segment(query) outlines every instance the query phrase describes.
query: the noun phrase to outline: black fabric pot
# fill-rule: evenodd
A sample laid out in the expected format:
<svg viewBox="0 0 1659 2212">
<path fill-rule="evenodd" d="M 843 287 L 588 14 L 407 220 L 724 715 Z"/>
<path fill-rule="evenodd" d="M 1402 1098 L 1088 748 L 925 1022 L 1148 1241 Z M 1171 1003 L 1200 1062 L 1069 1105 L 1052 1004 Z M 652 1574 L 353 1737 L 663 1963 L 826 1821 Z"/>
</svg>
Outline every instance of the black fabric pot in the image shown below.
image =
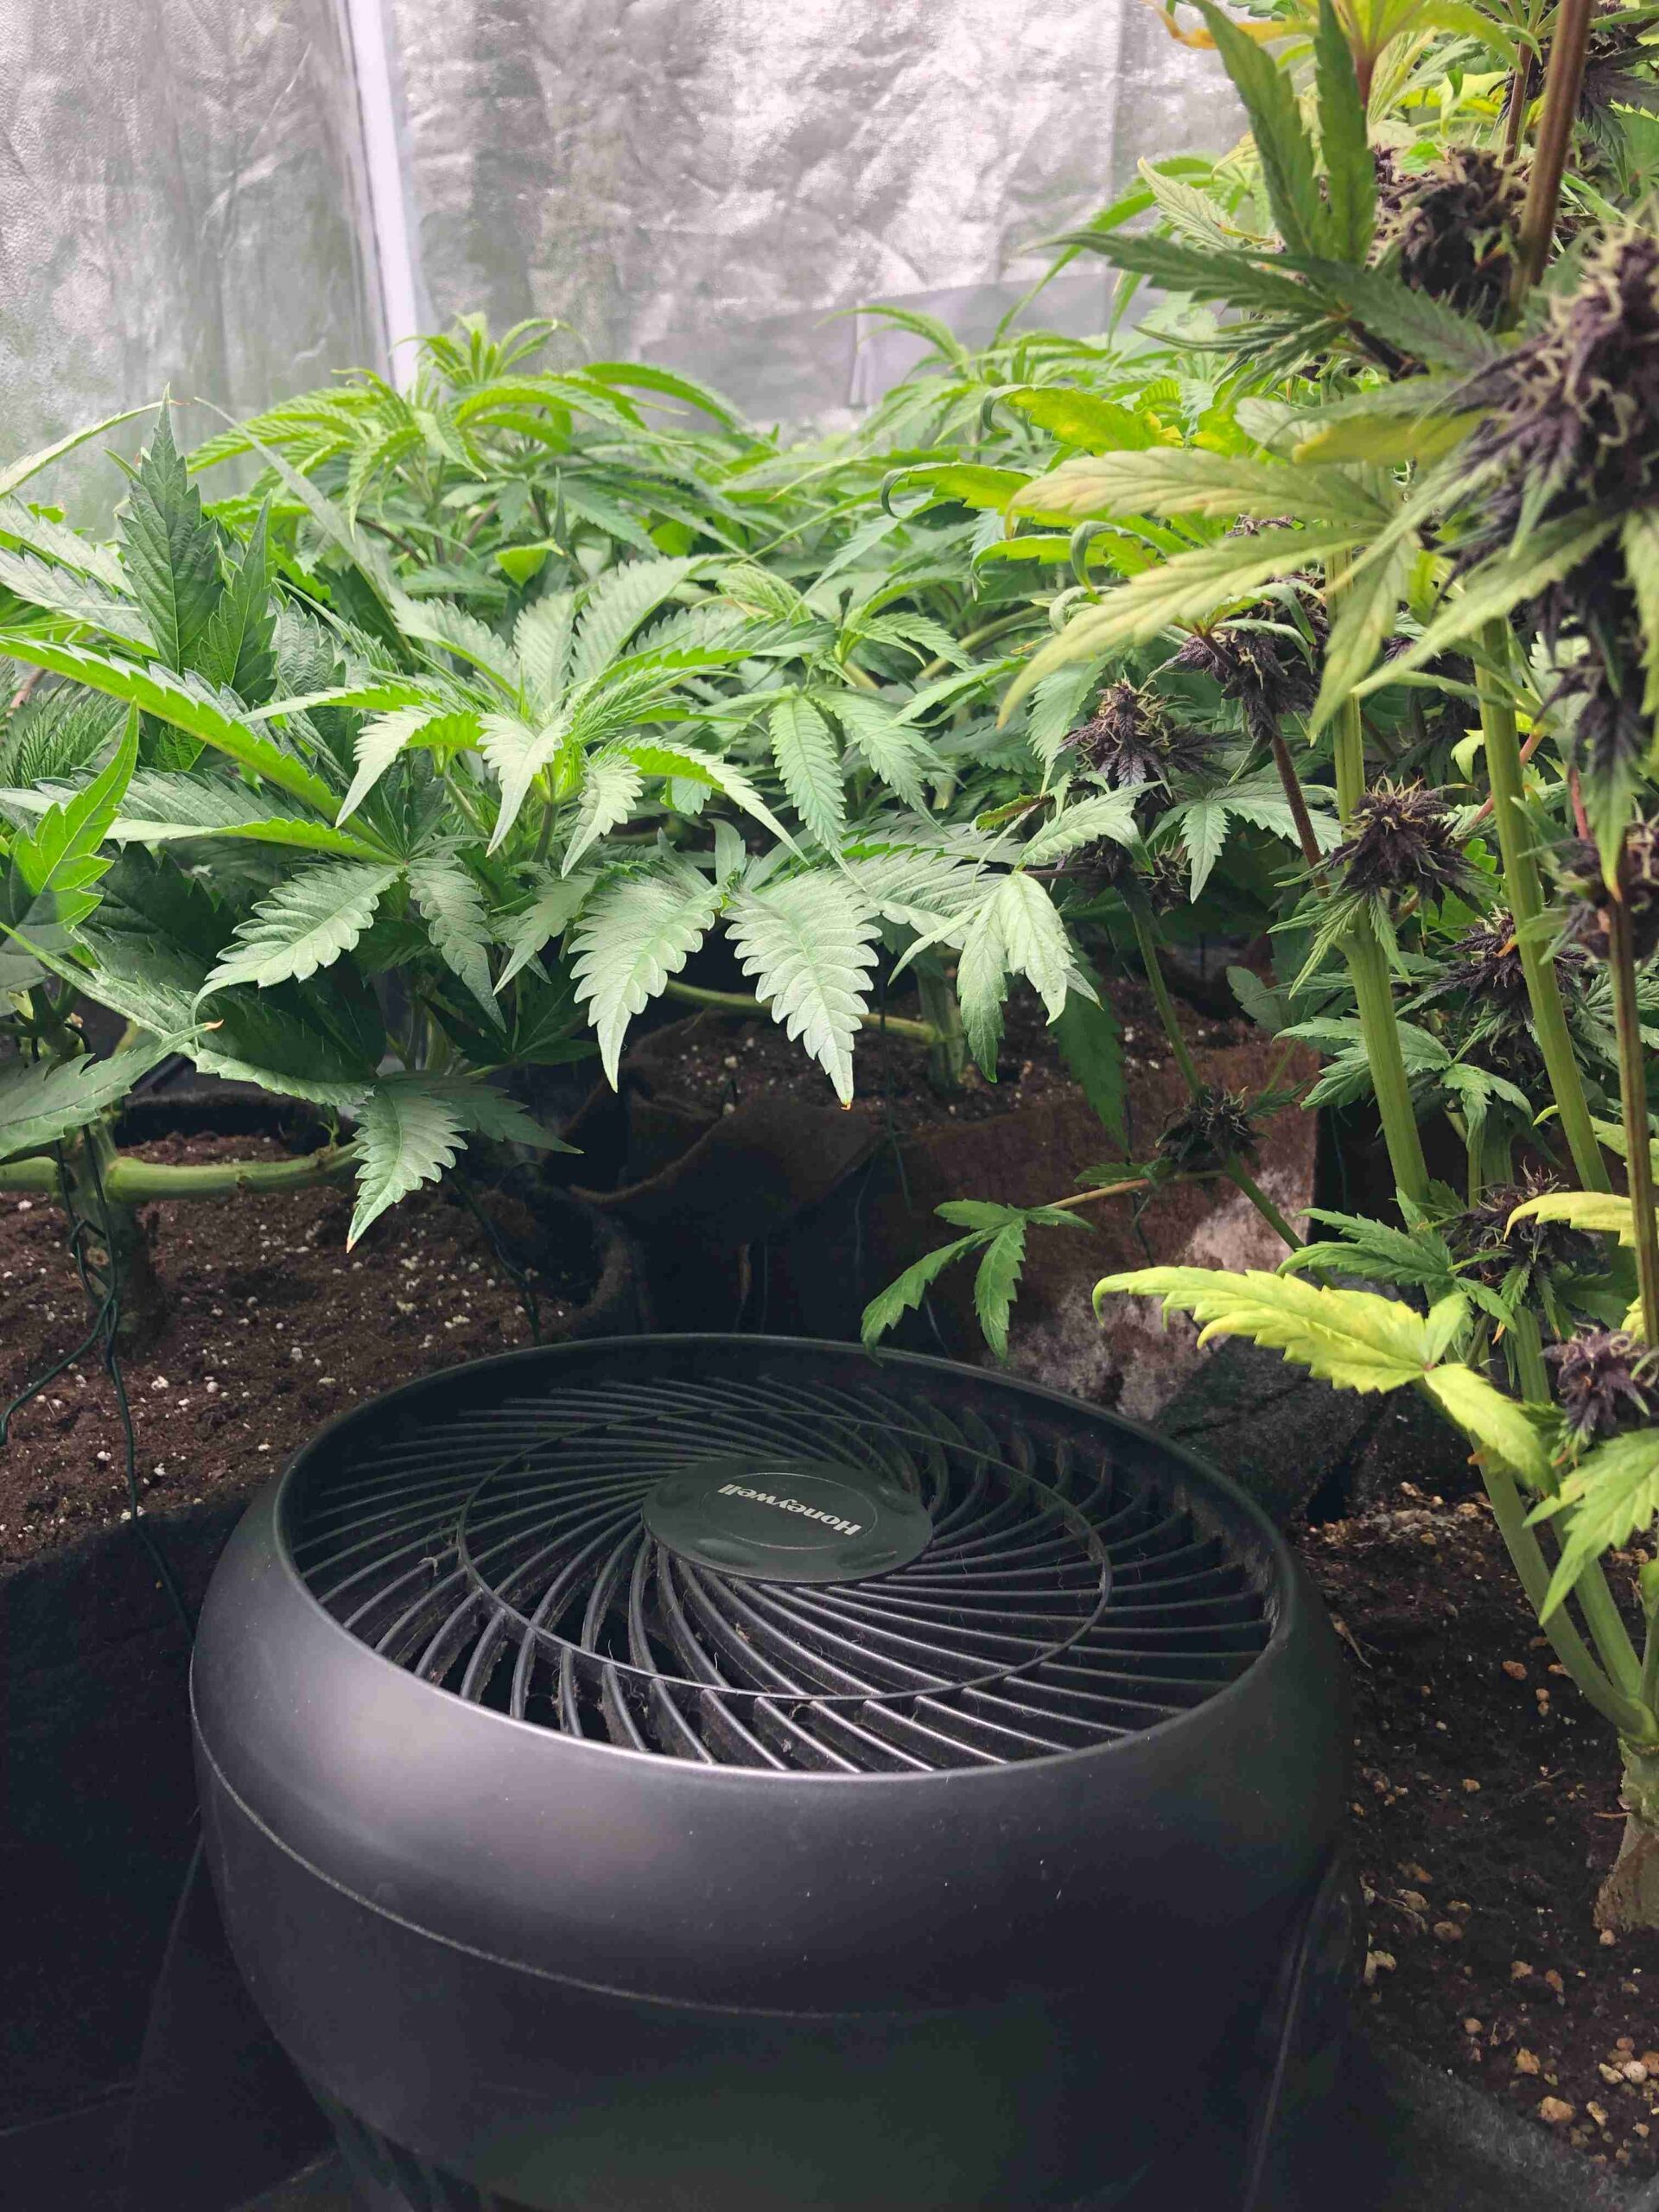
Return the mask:
<svg viewBox="0 0 1659 2212">
<path fill-rule="evenodd" d="M 31 2212 L 219 2212 L 292 2167 L 317 2125 L 227 1969 L 207 1963 L 213 1906 L 204 1891 L 185 1910 L 175 1970 L 219 2005 L 219 2030 L 206 2032 L 176 1983 L 151 2010 L 197 1834 L 187 1695 L 190 1643 L 134 1524 L 101 1530 L 0 1575 L 0 2204 Z M 577 1199 L 516 1168 L 506 1178 L 565 1256 L 581 1238 L 593 1253 L 594 1291 L 558 1336 L 625 1336 L 642 1325 L 639 1272 L 626 1231 Z M 193 1618 L 245 1499 L 222 1496 L 183 1510 L 143 1517 Z M 281 1103 L 218 1086 L 137 1103 L 126 1121 L 129 1141 L 189 1128 L 275 1135 L 286 1116 Z M 139 2162 L 130 2199 L 120 2193 L 129 2139 Z"/>
</svg>

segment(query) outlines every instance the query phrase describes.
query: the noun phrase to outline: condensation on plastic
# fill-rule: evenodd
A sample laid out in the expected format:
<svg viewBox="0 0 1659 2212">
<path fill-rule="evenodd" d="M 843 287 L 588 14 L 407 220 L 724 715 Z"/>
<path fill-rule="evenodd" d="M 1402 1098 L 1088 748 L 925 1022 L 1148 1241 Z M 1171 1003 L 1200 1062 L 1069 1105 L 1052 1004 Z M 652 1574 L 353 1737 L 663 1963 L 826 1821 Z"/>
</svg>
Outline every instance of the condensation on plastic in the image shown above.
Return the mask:
<svg viewBox="0 0 1659 2212">
<path fill-rule="evenodd" d="M 380 352 L 370 234 L 364 217 L 356 89 L 340 0 L 0 0 L 0 466 L 72 428 L 161 393 L 244 410 L 324 380 L 332 371 Z M 90 448 L 30 483 L 29 496 L 60 499 L 89 519 L 108 512 L 122 492 L 115 467 Z M 194 442 L 218 426 L 206 410 L 191 410 L 179 428 Z M 143 431 L 133 424 L 111 440 L 131 452 Z"/>
<path fill-rule="evenodd" d="M 1179 46 L 1136 0 L 390 0 L 426 305 L 436 318 L 480 307 L 499 324 L 537 313 L 565 319 L 590 353 L 640 354 L 702 373 L 764 420 L 828 416 L 882 390 L 906 362 L 906 342 L 833 314 L 880 299 L 928 307 L 972 338 L 986 335 L 1045 265 L 1034 243 L 1105 204 L 1145 156 L 1230 142 L 1240 124 L 1214 55 Z M 1078 332 L 1102 326 L 1109 281 L 1097 261 L 1078 266 L 1044 299 L 1041 318 Z"/>
</svg>

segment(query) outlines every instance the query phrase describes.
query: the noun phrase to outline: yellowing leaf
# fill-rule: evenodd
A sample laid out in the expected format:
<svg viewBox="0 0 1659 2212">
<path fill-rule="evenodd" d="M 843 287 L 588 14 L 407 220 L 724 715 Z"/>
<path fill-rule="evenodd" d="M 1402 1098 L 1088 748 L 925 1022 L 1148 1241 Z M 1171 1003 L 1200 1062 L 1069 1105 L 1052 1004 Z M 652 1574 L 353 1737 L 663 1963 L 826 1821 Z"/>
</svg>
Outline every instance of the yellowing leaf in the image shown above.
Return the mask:
<svg viewBox="0 0 1659 2212">
<path fill-rule="evenodd" d="M 1463 1365 L 1449 1364 L 1435 1368 L 1423 1378 L 1426 1389 L 1480 1452 L 1489 1452 L 1535 1490 L 1547 1490 L 1550 1478 L 1549 1459 L 1536 1429 L 1520 1404 L 1498 1391 L 1484 1376 Z"/>
<path fill-rule="evenodd" d="M 1162 1298 L 1166 1311 L 1185 1311 L 1203 1324 L 1200 1344 L 1217 1335 L 1242 1335 L 1284 1354 L 1335 1386 L 1363 1392 L 1393 1389 L 1423 1378 L 1438 1357 L 1437 1341 L 1445 1335 L 1445 1317 L 1427 1320 L 1403 1304 L 1368 1293 L 1317 1287 L 1296 1276 L 1176 1267 L 1156 1267 L 1107 1277 L 1096 1287 L 1095 1303 L 1097 1313 L 1106 1294 L 1120 1291 Z"/>
<path fill-rule="evenodd" d="M 1633 1244 L 1635 1236 L 1632 1202 L 1626 1197 L 1600 1192 L 1565 1192 L 1549 1193 L 1518 1206 L 1510 1217 L 1506 1229 L 1522 1218 L 1563 1222 L 1580 1230 L 1616 1233 L 1623 1244 Z"/>
</svg>

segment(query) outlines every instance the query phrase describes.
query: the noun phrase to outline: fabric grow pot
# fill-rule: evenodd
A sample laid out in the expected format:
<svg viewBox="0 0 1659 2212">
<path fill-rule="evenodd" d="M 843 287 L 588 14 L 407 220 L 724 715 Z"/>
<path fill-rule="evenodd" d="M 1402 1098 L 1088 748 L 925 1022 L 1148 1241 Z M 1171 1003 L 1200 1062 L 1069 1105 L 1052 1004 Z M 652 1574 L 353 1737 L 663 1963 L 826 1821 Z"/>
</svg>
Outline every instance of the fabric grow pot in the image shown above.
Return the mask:
<svg viewBox="0 0 1659 2212">
<path fill-rule="evenodd" d="M 208 1594 L 192 1678 L 207 1850 L 234 1954 L 276 2034 L 340 2116 L 343 2140 L 381 2202 L 512 2203 L 556 2212 L 947 2210 L 1111 2202 L 1190 2121 L 1194 2074 L 1251 2047 L 1310 1974 L 1310 1904 L 1331 1891 L 1344 1738 L 1335 1645 L 1316 1599 L 1268 1522 L 1228 1483 L 1138 1429 L 1058 1395 L 938 1361 L 788 1340 L 703 1336 L 599 1342 L 512 1355 L 409 1386 L 334 1423 L 250 1509 Z"/>
</svg>

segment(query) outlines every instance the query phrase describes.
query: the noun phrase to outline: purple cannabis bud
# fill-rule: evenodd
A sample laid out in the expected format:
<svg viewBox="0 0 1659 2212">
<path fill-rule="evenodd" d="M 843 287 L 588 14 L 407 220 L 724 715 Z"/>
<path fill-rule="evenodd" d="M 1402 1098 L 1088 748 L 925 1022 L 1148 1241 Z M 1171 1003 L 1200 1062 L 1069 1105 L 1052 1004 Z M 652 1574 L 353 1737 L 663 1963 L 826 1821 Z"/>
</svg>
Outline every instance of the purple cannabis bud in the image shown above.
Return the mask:
<svg viewBox="0 0 1659 2212">
<path fill-rule="evenodd" d="M 1424 998 L 1437 998 L 1461 990 L 1497 1016 L 1505 1027 L 1525 1023 L 1530 1003 L 1515 918 L 1508 911 L 1497 909 L 1451 945 L 1440 976 Z M 1566 988 L 1582 978 L 1586 956 L 1576 946 L 1565 946 L 1556 954 L 1557 979 Z"/>
<path fill-rule="evenodd" d="M 1656 1355 L 1624 1332 L 1591 1326 L 1546 1351 L 1545 1357 L 1554 1368 L 1555 1391 L 1571 1437 L 1580 1444 L 1614 1433 L 1624 1423 L 1650 1423 L 1659 1417 L 1659 1388 L 1655 1380 Z"/>
<path fill-rule="evenodd" d="M 1178 842 L 1161 844 L 1154 849 L 1103 838 L 1078 849 L 1067 864 L 1065 873 L 1091 898 L 1110 889 L 1140 901 L 1155 915 L 1168 912 L 1187 905 L 1191 864 L 1185 848 Z"/>
<path fill-rule="evenodd" d="M 1608 234 L 1589 254 L 1577 290 L 1552 302 L 1545 327 L 1478 373 L 1460 396 L 1459 404 L 1491 410 L 1464 448 L 1465 480 L 1476 524 L 1459 550 L 1465 567 L 1511 543 L 1524 518 L 1534 528 L 1597 505 L 1613 513 L 1649 504 L 1659 488 L 1659 237 L 1630 228 Z"/>
<path fill-rule="evenodd" d="M 1435 794 L 1421 784 L 1398 785 L 1385 781 L 1363 794 L 1355 804 L 1346 840 L 1332 855 L 1332 867 L 1349 891 L 1378 896 L 1411 893 L 1431 901 L 1470 887 L 1473 873 L 1453 837 L 1452 817 Z"/>
<path fill-rule="evenodd" d="M 1489 1187 L 1476 1205 L 1446 1222 L 1444 1233 L 1456 1257 L 1478 1282 L 1497 1289 L 1514 1268 L 1523 1268 L 1537 1272 L 1580 1271 L 1595 1264 L 1599 1251 L 1594 1238 L 1567 1224 L 1529 1218 L 1510 1226 L 1510 1217 L 1522 1204 L 1566 1187 L 1559 1178 L 1541 1171 L 1529 1173 L 1520 1183 Z"/>
<path fill-rule="evenodd" d="M 1557 867 L 1561 887 L 1570 900 L 1567 927 L 1570 938 L 1596 957 L 1605 959 L 1611 950 L 1611 909 L 1615 902 L 1593 841 L 1573 838 L 1558 850 Z M 1635 958 L 1644 961 L 1659 947 L 1659 820 L 1637 820 L 1626 830 L 1614 872 L 1618 899 L 1628 911 Z"/>
<path fill-rule="evenodd" d="M 1120 679 L 1102 690 L 1093 716 L 1073 734 L 1071 745 L 1081 760 L 1114 789 L 1171 782 L 1175 777 L 1203 769 L 1217 747 L 1214 738 L 1174 721 L 1164 702 L 1152 691 Z"/>
<path fill-rule="evenodd" d="M 1376 154 L 1378 188 L 1376 259 L 1394 261 L 1405 284 L 1490 324 L 1506 304 L 1512 282 L 1525 185 L 1517 173 L 1492 153 L 1478 148 L 1460 145 L 1421 169 L 1403 170 L 1386 149 Z"/>
<path fill-rule="evenodd" d="M 1168 1124 L 1157 1141 L 1157 1156 L 1179 1173 L 1222 1168 L 1231 1160 L 1252 1158 L 1255 1149 L 1255 1133 L 1247 1095 L 1206 1084 L 1191 1096 L 1184 1111 Z"/>
</svg>

